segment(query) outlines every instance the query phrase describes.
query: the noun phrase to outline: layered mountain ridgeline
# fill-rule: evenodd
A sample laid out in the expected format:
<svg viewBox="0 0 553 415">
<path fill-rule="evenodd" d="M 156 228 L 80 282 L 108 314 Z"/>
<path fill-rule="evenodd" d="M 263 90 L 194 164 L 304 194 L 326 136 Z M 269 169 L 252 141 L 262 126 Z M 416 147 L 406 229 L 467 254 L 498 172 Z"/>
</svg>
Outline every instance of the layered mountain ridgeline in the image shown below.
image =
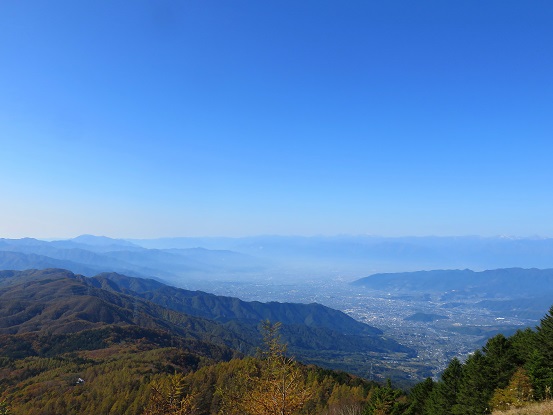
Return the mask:
<svg viewBox="0 0 553 415">
<path fill-rule="evenodd" d="M 251 256 L 227 250 L 210 250 L 196 247 L 188 249 L 147 249 L 124 240 L 84 235 L 70 240 L 52 241 L 44 241 L 31 238 L 15 239 L 0 239 L 0 269 L 8 269 L 23 270 L 28 269 L 63 268 L 89 277 L 105 271 L 114 271 L 137 277 L 156 277 L 175 280 L 183 276 L 194 278 L 221 276 L 237 278 L 264 270 L 268 262 Z"/>
<path fill-rule="evenodd" d="M 16 334 L 34 333 L 46 335 L 68 334 L 102 327 L 106 325 L 127 326 L 136 326 L 149 329 L 164 330 L 174 335 L 186 338 L 203 340 L 222 345 L 237 346 L 244 344 L 244 338 L 212 321 L 187 315 L 166 309 L 150 302 L 96 288 L 88 284 L 86 277 L 77 276 L 67 271 L 61 271 L 61 275 L 54 270 L 49 270 L 43 275 L 33 271 L 34 280 L 30 280 L 28 275 L 21 273 L 27 281 L 19 284 L 5 286 L 0 289 L 0 334 Z M 254 343 L 248 342 L 249 349 L 254 348 Z M 17 280 L 17 274 L 9 279 Z"/>
<path fill-rule="evenodd" d="M 243 238 L 173 238 L 130 241 L 90 235 L 84 235 L 73 239 L 52 241 L 43 241 L 30 238 L 16 239 L 0 239 L 0 269 L 20 269 L 59 267 L 89 276 L 108 271 L 113 271 L 133 276 L 162 278 L 180 285 L 184 276 L 189 280 L 258 280 L 270 276 L 281 281 L 286 280 L 296 282 L 317 277 L 366 275 L 367 270 L 388 271 L 423 269 L 451 269 L 461 267 L 476 269 L 506 268 L 515 266 L 526 267 L 553 268 L 553 239 L 512 238 L 450 237 L 389 238 L 369 236 L 306 237 L 262 236 Z M 21 254 L 17 256 L 6 254 L 9 252 Z"/>
<path fill-rule="evenodd" d="M 92 278 L 77 275 L 65 270 L 51 270 L 0 271 L 0 333 L 17 335 L 25 333 L 64 334 L 102 327 L 107 324 L 121 326 L 136 326 L 149 329 L 164 330 L 174 335 L 209 342 L 251 354 L 262 340 L 257 326 L 262 320 L 281 321 L 283 338 L 290 344 L 290 350 L 303 362 L 316 362 L 325 366 L 353 369 L 366 374 L 370 360 L 383 354 L 394 353 L 415 354 L 412 350 L 382 336 L 379 330 L 358 322 L 343 313 L 317 304 L 251 303 L 228 297 L 220 297 L 205 293 L 188 291 L 170 287 L 156 281 L 128 277 L 118 274 L 102 274 Z M 348 357 L 341 364 L 340 356 Z"/>
<path fill-rule="evenodd" d="M 399 270 L 455 268 L 491 269 L 495 268 L 524 267 L 553 268 L 553 239 L 539 238 L 483 237 L 474 236 L 454 237 L 384 237 L 364 235 L 343 235 L 306 237 L 294 236 L 258 236 L 239 238 L 223 238 L 219 237 L 205 238 L 173 238 L 130 240 L 135 244 L 152 249 L 204 247 L 210 249 L 226 249 L 279 261 L 283 263 L 302 265 L 308 268 L 322 270 L 330 264 L 339 266 L 341 270 L 353 271 L 352 275 L 358 275 L 369 269 L 384 270 Z"/>
</svg>

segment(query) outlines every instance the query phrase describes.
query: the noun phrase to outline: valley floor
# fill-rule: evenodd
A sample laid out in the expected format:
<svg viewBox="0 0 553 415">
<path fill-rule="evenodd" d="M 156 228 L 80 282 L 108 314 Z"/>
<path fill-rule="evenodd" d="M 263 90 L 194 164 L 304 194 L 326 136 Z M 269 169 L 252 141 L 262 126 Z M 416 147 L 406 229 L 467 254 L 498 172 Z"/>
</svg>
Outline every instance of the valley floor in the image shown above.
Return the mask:
<svg viewBox="0 0 553 415">
<path fill-rule="evenodd" d="M 209 287 L 197 286 L 187 288 L 208 290 L 219 295 L 235 296 L 248 301 L 315 302 L 340 310 L 354 318 L 384 331 L 385 335 L 417 351 L 419 355 L 415 358 L 391 355 L 383 361 L 375 362 L 372 366 L 369 361 L 365 362 L 366 373 L 357 373 L 369 379 L 381 380 L 387 377 L 394 377 L 394 373 L 390 372 L 393 368 L 410 374 L 411 380 L 421 380 L 429 376 L 436 378 L 454 356 L 462 360 L 476 349 L 484 345 L 487 339 L 498 333 L 510 335 L 520 328 L 535 327 L 538 321 L 525 315 L 507 315 L 490 311 L 477 303 L 482 299 L 467 299 L 459 301 L 445 301 L 429 296 L 403 296 L 352 286 L 347 281 L 338 279 L 319 281 L 308 281 L 295 284 L 278 283 L 274 281 L 245 283 L 229 282 L 210 282 Z M 411 321 L 406 319 L 416 313 L 445 316 L 444 319 L 433 321 Z M 538 312 L 543 316 L 545 309 Z"/>
</svg>

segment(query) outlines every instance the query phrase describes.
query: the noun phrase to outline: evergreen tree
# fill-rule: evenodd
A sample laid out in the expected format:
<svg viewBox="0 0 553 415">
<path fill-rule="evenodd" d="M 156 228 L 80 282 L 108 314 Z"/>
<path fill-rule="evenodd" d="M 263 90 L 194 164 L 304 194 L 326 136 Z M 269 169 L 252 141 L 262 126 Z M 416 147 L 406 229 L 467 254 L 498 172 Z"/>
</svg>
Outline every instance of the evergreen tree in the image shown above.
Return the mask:
<svg viewBox="0 0 553 415">
<path fill-rule="evenodd" d="M 517 332 L 509 338 L 515 355 L 515 359 L 519 362 L 526 362 L 529 360 L 530 356 L 538 347 L 537 334 L 535 331 L 530 328 L 527 328 L 523 330 L 517 330 Z"/>
<path fill-rule="evenodd" d="M 540 351 L 544 359 L 543 363 L 548 367 L 553 368 L 553 305 L 549 311 L 543 319 L 542 317 L 540 324 L 537 328 L 537 344 Z"/>
<path fill-rule="evenodd" d="M 489 380 L 488 389 L 493 390 L 506 387 L 510 379 L 518 366 L 522 364 L 522 361 L 517 361 L 516 353 L 511 344 L 511 340 L 506 338 L 503 334 L 498 334 L 487 341 L 486 345 L 482 349 L 485 355 L 484 367 L 480 368 L 486 372 Z"/>
<path fill-rule="evenodd" d="M 428 398 L 435 384 L 431 378 L 428 378 L 424 381 L 419 383 L 413 387 L 409 394 L 409 405 L 407 409 L 404 413 L 404 415 L 423 415 Z"/>
<path fill-rule="evenodd" d="M 488 368 L 485 356 L 481 351 L 477 351 L 469 357 L 463 366 L 462 375 L 457 396 L 457 403 L 453 406 L 451 414 L 460 415 L 477 415 L 489 413 L 490 411 L 488 404 L 492 396 L 494 389 L 491 385 L 490 376 L 487 370 Z"/>
<path fill-rule="evenodd" d="M 407 405 L 401 390 L 392 388 L 390 381 L 388 379 L 386 386 L 377 387 L 371 391 L 366 408 L 365 409 L 364 415 L 399 415 L 403 413 Z"/>
<path fill-rule="evenodd" d="M 552 397 L 551 392 L 551 388 L 553 385 L 553 370 L 545 364 L 543 355 L 540 351 L 534 350 L 530 355 L 525 365 L 525 368 L 532 384 L 535 398 L 539 400 L 544 399 L 549 399 Z"/>
<path fill-rule="evenodd" d="M 450 415 L 453 407 L 457 402 L 457 396 L 461 379 L 463 367 L 458 359 L 454 357 L 442 374 L 441 379 L 432 389 L 425 404 L 423 413 L 426 415 Z"/>
</svg>

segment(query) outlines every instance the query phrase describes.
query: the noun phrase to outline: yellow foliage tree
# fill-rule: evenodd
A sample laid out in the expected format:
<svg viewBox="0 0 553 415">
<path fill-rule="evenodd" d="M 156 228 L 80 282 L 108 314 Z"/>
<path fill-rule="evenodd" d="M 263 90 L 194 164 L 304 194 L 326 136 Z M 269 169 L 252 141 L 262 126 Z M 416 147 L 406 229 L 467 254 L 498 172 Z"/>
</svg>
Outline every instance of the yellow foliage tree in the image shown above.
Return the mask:
<svg viewBox="0 0 553 415">
<path fill-rule="evenodd" d="M 516 408 L 524 406 L 530 403 L 533 399 L 533 391 L 531 381 L 525 369 L 520 367 L 513 375 L 509 383 L 506 388 L 498 389 L 495 391 L 489 405 L 495 410 L 504 410 L 512 408 Z"/>
<path fill-rule="evenodd" d="M 181 374 L 172 375 L 168 386 L 156 381 L 152 386 L 152 394 L 148 404 L 141 415 L 192 415 L 196 414 L 196 398 L 195 394 L 185 394 L 183 378 Z"/>
<path fill-rule="evenodd" d="M 4 399 L 2 400 L 0 400 L 0 415 L 9 415 L 10 413 L 10 409 L 8 404 L 6 400 Z"/>
<path fill-rule="evenodd" d="M 239 374 L 234 388 L 228 388 L 220 392 L 223 398 L 223 406 L 222 413 L 226 415 L 232 414 L 249 415 L 292 415 L 296 413 L 302 408 L 312 395 L 311 388 L 307 386 L 305 375 L 294 359 L 286 355 L 286 345 L 281 341 L 279 333 L 280 323 L 272 324 L 266 321 L 263 326 L 265 348 L 260 354 L 261 359 L 258 371 Z"/>
</svg>

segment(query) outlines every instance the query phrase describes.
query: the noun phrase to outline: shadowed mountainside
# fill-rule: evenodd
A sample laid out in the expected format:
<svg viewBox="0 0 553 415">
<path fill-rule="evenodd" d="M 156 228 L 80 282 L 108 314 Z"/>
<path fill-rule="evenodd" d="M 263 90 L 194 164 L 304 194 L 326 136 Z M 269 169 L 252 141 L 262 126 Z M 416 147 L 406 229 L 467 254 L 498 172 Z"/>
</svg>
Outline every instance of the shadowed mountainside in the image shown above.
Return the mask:
<svg viewBox="0 0 553 415">
<path fill-rule="evenodd" d="M 104 274 L 89 278 L 63 270 L 0 271 L 0 334 L 10 334 L 39 333 L 44 335 L 77 333 L 84 330 L 97 329 L 107 325 L 134 326 L 152 330 L 162 330 L 177 336 L 227 346 L 248 353 L 253 352 L 261 340 L 258 328 L 260 322 L 270 317 L 283 323 L 282 335 L 298 358 L 326 364 L 320 353 L 384 353 L 399 352 L 414 355 L 412 350 L 382 336 L 380 331 L 357 321 L 342 313 L 317 304 L 251 303 L 228 297 L 220 297 L 200 292 L 190 292 L 167 286 L 156 281 L 133 278 L 117 274 Z"/>
<path fill-rule="evenodd" d="M 105 289 L 120 292 L 130 292 L 154 303 L 173 310 L 222 322 L 234 320 L 246 322 L 257 322 L 265 320 L 278 321 L 286 325 L 304 325 L 310 327 L 325 328 L 345 334 L 354 335 L 362 334 L 371 335 L 381 335 L 382 331 L 355 320 L 344 313 L 316 303 L 308 304 L 271 302 L 263 303 L 257 301 L 249 302 L 243 301 L 237 298 L 214 295 L 200 291 L 193 291 L 181 289 L 166 285 L 154 280 L 149 280 L 129 277 L 114 273 L 104 273 L 92 278 L 92 282 Z"/>
</svg>

